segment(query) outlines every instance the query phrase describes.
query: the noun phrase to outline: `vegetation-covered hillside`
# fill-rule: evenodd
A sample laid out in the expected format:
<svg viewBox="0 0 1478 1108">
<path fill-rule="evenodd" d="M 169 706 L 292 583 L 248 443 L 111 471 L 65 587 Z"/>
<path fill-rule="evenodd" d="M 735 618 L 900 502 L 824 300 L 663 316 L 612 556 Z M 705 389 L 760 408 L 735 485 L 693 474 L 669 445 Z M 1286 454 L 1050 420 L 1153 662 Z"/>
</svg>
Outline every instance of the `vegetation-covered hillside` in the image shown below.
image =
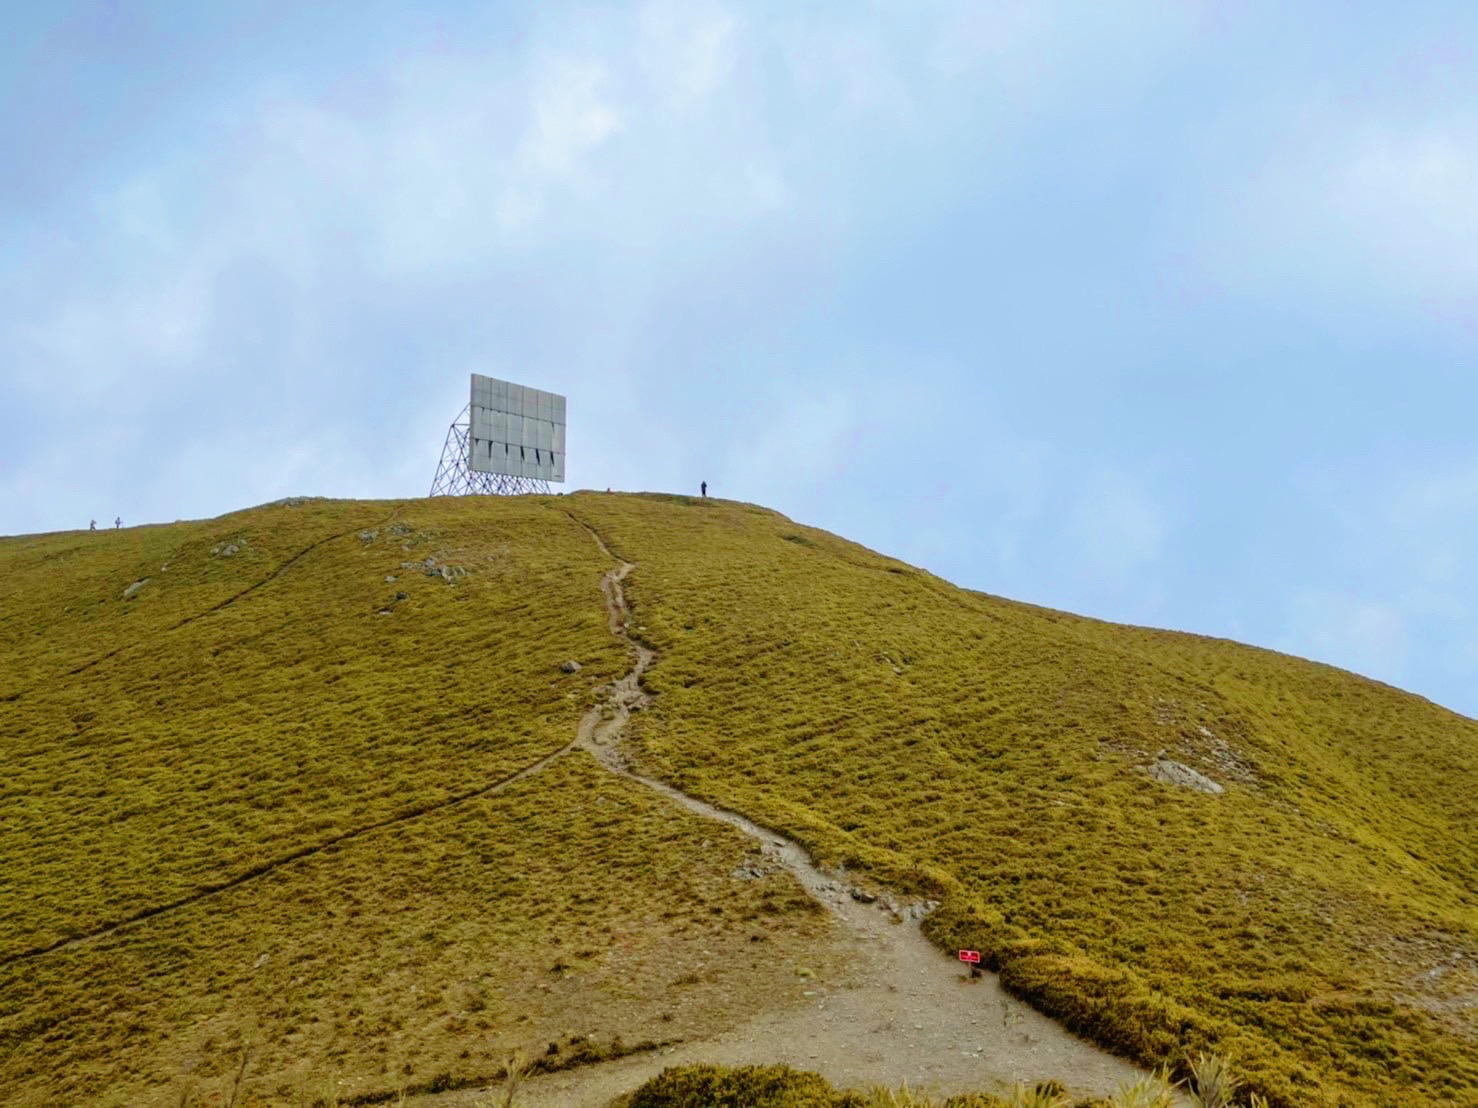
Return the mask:
<svg viewBox="0 0 1478 1108">
<path fill-rule="evenodd" d="M 496 1076 L 512 1048 L 535 1049 L 545 1065 L 699 1033 L 725 1013 L 766 1003 L 776 965 L 785 973 L 827 921 L 787 874 L 735 882 L 749 843 L 573 756 L 492 793 L 516 771 L 568 746 L 598 686 L 628 669 L 624 648 L 608 632 L 597 581 L 611 564 L 558 501 L 476 499 L 367 504 L 320 501 L 269 506 L 199 523 L 0 539 L 0 1068 L 0 1104 L 178 1104 L 182 1095 L 214 1096 L 230 1085 L 246 1050 L 245 1091 L 261 1103 L 313 1103 L 331 1087 L 346 1096 Z M 714 943 L 742 946 L 744 957 L 715 960 Z"/>
<path fill-rule="evenodd" d="M 230 1070 L 245 1050 L 255 1094 L 270 1098 L 336 1074 L 353 1093 L 492 1074 L 510 1045 L 599 1052 L 702 1031 L 708 1022 L 775 1001 L 768 982 L 828 926 L 787 874 L 734 882 L 745 841 L 571 755 L 513 782 L 517 771 L 568 746 L 599 688 L 628 668 L 622 644 L 607 632 L 597 581 L 611 566 L 586 527 L 636 567 L 625 580 L 637 635 L 658 653 L 626 745 L 644 771 L 801 840 L 822 860 L 944 901 L 926 927 L 942 948 L 980 947 L 1014 991 L 1111 1049 L 1149 1063 L 1214 1046 L 1276 1104 L 1471 1103 L 1478 1094 L 1478 724 L 1399 691 L 1327 667 L 1218 640 L 1111 625 L 970 592 L 764 509 L 727 502 L 582 493 L 567 497 L 273 505 L 201 523 L 0 539 L 0 1083 L 18 1103 L 139 1102 Z M 1215 796 L 1149 774 L 1174 761 L 1223 786 Z"/>
<path fill-rule="evenodd" d="M 1422 1096 L 1473 1101 L 1478 1087 L 1478 724 L 1419 698 L 1329 667 L 1220 640 L 1117 626 L 970 592 L 842 540 L 753 507 L 688 499 L 579 497 L 579 509 L 622 557 L 639 564 L 627 587 L 647 639 L 662 657 L 649 676 L 655 706 L 633 729 L 642 762 L 656 775 L 796 836 L 827 862 L 871 868 L 896 885 L 921 885 L 947 894 L 928 927 L 941 946 L 982 948 L 1001 967 L 1008 985 L 1092 1038 L 1147 1062 L 1206 1044 L 1236 1058 L 1252 1083 L 1283 1103 L 1376 1103 Z M 1225 786 L 1220 796 L 1157 781 L 1145 773 L 1164 754 Z"/>
</svg>

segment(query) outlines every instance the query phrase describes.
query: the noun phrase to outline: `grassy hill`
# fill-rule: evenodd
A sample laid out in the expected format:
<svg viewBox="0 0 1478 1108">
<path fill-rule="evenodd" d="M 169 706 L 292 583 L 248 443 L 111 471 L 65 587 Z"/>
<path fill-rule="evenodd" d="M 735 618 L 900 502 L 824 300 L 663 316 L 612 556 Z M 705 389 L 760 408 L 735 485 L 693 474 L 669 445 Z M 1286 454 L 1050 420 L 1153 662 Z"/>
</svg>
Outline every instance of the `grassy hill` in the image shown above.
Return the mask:
<svg viewBox="0 0 1478 1108">
<path fill-rule="evenodd" d="M 141 1102 L 229 1072 L 245 1046 L 255 1095 L 285 1098 L 308 1083 L 342 1079 L 351 1094 L 491 1074 L 510 1045 L 592 1054 L 688 1034 L 776 1000 L 770 982 L 829 927 L 788 875 L 733 882 L 746 842 L 572 756 L 518 781 L 516 771 L 569 745 L 580 717 L 627 662 L 607 629 L 597 582 L 610 565 L 587 528 L 637 567 L 625 581 L 638 636 L 659 653 L 627 747 L 643 770 L 800 840 L 820 858 L 944 900 L 926 926 L 941 947 L 980 947 L 1015 992 L 1115 1051 L 1150 1063 L 1210 1046 L 1234 1057 L 1251 1085 L 1281 1104 L 1473 1103 L 1478 1091 L 1478 724 L 1399 691 L 1328 667 L 1219 640 L 1112 625 L 971 592 L 755 506 L 671 497 L 583 494 L 545 498 L 282 503 L 198 523 L 0 539 L 0 1090 L 15 1103 Z M 1226 788 L 1215 796 L 1154 779 L 1146 770 L 1161 759 L 1188 764 Z"/>
</svg>

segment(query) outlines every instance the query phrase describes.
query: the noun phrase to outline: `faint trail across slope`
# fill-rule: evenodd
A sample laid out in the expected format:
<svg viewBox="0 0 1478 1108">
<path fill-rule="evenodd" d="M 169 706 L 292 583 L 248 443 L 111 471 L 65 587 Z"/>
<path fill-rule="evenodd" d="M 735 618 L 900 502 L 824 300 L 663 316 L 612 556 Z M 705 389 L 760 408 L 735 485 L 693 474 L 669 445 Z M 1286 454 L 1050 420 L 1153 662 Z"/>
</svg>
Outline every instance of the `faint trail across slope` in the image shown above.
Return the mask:
<svg viewBox="0 0 1478 1108">
<path fill-rule="evenodd" d="M 439 812 L 474 799 L 495 795 L 509 786 L 536 773 L 578 747 L 591 751 L 608 750 L 614 755 L 613 737 L 623 725 L 631 707 L 645 698 L 639 687 L 640 675 L 652 661 L 652 653 L 633 643 L 640 653 L 637 667 L 616 682 L 608 699 L 587 711 L 580 721 L 575 738 L 563 746 L 494 781 L 468 789 L 429 804 L 420 805 L 281 855 L 230 877 L 201 886 L 167 903 L 145 907 L 127 916 L 51 942 L 0 955 L 0 967 L 27 960 L 103 938 L 125 928 L 196 903 L 235 888 L 324 851 L 375 832 Z M 354 529 L 320 539 L 280 564 L 271 574 L 227 599 L 170 627 L 171 631 L 220 610 L 280 576 L 289 567 L 321 545 L 353 533 Z M 610 616 L 611 633 L 625 636 L 624 603 L 619 583 L 631 566 L 604 575 L 601 583 Z M 602 719 L 606 705 L 617 708 L 617 719 L 606 722 Z M 73 675 L 120 652 L 115 651 L 74 670 Z M 610 764 L 605 755 L 597 754 L 602 764 Z M 399 511 L 399 506 L 390 513 L 387 522 Z"/>
<path fill-rule="evenodd" d="M 659 793 L 698 815 L 734 826 L 759 842 L 765 865 L 788 870 L 842 925 L 841 941 L 849 945 L 849 979 L 838 983 L 795 983 L 801 1006 L 764 1012 L 711 1039 L 676 1045 L 653 1055 L 642 1055 L 538 1077 L 526 1084 L 520 1102 L 532 1105 L 603 1105 L 669 1066 L 703 1061 L 733 1065 L 785 1063 L 818 1072 L 842 1087 L 907 1084 L 944 1093 L 997 1090 L 1004 1085 L 1057 1078 L 1078 1095 L 1105 1095 L 1143 1072 L 1079 1039 L 1004 992 L 993 973 L 972 978 L 924 937 L 917 922 L 933 905 L 899 904 L 886 896 L 875 899 L 847 884 L 845 874 L 823 872 L 800 845 L 738 814 L 716 807 L 632 769 L 617 745 L 629 715 L 649 702 L 640 680 L 656 659 L 653 651 L 629 634 L 630 614 L 621 585 L 635 566 L 614 554 L 595 530 L 572 515 L 590 534 L 601 551 L 619 564 L 600 581 L 611 632 L 626 641 L 635 659 L 631 670 L 613 685 L 606 702 L 609 718 L 598 706 L 584 717 L 574 744 L 593 755 L 605 768 Z M 437 1105 L 472 1103 L 475 1094 L 461 1093 L 435 1098 Z"/>
<path fill-rule="evenodd" d="M 252 583 L 231 596 L 201 611 L 188 616 L 163 629 L 162 634 L 169 634 L 226 608 L 275 580 L 295 564 L 321 546 L 354 533 L 362 528 L 352 527 L 344 531 L 328 535 L 315 541 L 287 558 L 261 579 Z M 130 642 L 80 664 L 47 681 L 78 676 L 105 662 L 139 646 L 140 642 Z M 0 696 L 0 702 L 14 702 L 42 686 L 32 685 Z M 398 505 L 375 527 L 383 527 L 394 519 L 403 505 Z"/>
<path fill-rule="evenodd" d="M 233 889 L 291 864 L 371 833 L 450 808 L 476 798 L 495 795 L 510 785 L 536 773 L 555 760 L 573 750 L 577 742 L 571 742 L 525 766 L 488 784 L 366 824 L 278 857 L 224 880 L 206 885 L 173 901 L 143 909 L 127 917 L 98 926 L 82 934 L 61 938 L 51 943 L 0 956 L 0 966 L 33 958 L 104 937 L 129 926 L 190 905 L 217 894 Z"/>
<path fill-rule="evenodd" d="M 132 925 L 196 903 L 363 836 L 438 812 L 474 799 L 494 795 L 513 784 L 536 773 L 555 760 L 571 752 L 597 723 L 601 714 L 599 706 L 583 716 L 575 740 L 502 777 L 427 804 L 420 805 L 281 855 L 230 877 L 201 886 L 187 894 L 166 903 L 143 908 L 123 918 L 100 924 L 80 934 L 65 936 L 45 944 L 0 955 L 0 967 L 100 939 Z M 288 568 L 317 547 L 355 532 L 351 530 L 322 538 L 281 563 L 271 574 L 227 599 L 170 627 L 171 631 L 220 610 L 280 576 Z M 116 651 L 72 672 L 78 672 L 120 652 Z M 386 519 L 393 519 L 399 506 Z"/>
</svg>

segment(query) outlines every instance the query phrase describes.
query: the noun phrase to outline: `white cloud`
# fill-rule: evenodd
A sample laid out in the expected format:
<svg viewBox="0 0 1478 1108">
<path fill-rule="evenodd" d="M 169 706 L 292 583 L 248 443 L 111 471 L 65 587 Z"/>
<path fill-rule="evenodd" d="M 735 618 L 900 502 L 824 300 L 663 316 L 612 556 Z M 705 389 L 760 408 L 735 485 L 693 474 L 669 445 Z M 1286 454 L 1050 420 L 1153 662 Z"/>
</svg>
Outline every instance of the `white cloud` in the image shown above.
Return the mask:
<svg viewBox="0 0 1478 1108">
<path fill-rule="evenodd" d="M 1384 516 L 1384 546 L 1396 545 L 1421 585 L 1430 590 L 1473 592 L 1472 566 L 1478 559 L 1478 461 L 1469 461 L 1402 475 L 1391 492 Z"/>
<path fill-rule="evenodd" d="M 1294 598 L 1288 629 L 1277 647 L 1284 652 L 1311 658 L 1393 683 L 1399 682 L 1405 670 L 1410 644 L 1408 621 L 1397 605 L 1336 592 L 1304 593 Z"/>
<path fill-rule="evenodd" d="M 1336 298 L 1405 306 L 1437 317 L 1458 318 L 1478 327 L 1473 304 L 1478 295 L 1478 181 L 1478 117 L 1455 115 L 1405 122 L 1319 113 L 1287 136 L 1256 170 L 1243 176 L 1230 191 L 1219 238 L 1209 247 L 1210 266 L 1224 278 L 1254 288 L 1296 290 L 1301 300 Z"/>
<path fill-rule="evenodd" d="M 549 190 L 574 179 L 584 157 L 610 139 L 621 127 L 621 113 L 604 94 L 605 70 L 601 64 L 562 58 L 549 61 L 538 77 L 533 100 L 532 117 L 509 162 L 498 205 L 499 222 L 504 229 L 518 229 L 538 219 L 544 211 Z"/>
<path fill-rule="evenodd" d="M 766 416 L 756 416 L 747 434 L 741 434 L 726 453 L 721 466 L 722 487 L 742 491 L 743 498 L 771 504 L 791 501 L 811 490 L 818 490 L 856 457 L 868 422 L 855 393 L 837 388 L 810 394 L 798 387 L 777 398 Z"/>
<path fill-rule="evenodd" d="M 739 21 L 733 12 L 719 5 L 688 0 L 653 0 L 642 7 L 639 19 L 641 38 L 639 66 L 667 104 L 678 110 L 689 110 L 700 105 L 731 79 L 739 46 Z"/>
<path fill-rule="evenodd" d="M 918 91 L 904 75 L 900 67 L 897 27 L 886 20 L 848 20 L 839 22 L 822 13 L 806 13 L 777 33 L 793 83 L 807 101 L 841 108 L 845 117 L 861 117 L 875 124 L 881 118 L 896 122 L 912 113 Z"/>
<path fill-rule="evenodd" d="M 167 252 L 177 247 L 178 239 L 161 183 L 154 175 L 140 175 L 95 198 L 94 202 L 99 220 L 111 227 L 118 236 L 127 242 L 130 250 L 144 250 L 152 253 Z"/>
<path fill-rule="evenodd" d="M 15 321 L 13 338 L 19 349 L 11 353 L 14 376 L 38 397 L 56 396 L 59 385 L 66 382 L 67 401 L 82 410 L 108 402 L 115 412 L 144 407 L 150 387 L 186 371 L 203 350 L 208 337 L 210 314 L 208 272 L 194 259 L 181 266 L 162 265 L 136 284 L 99 282 L 87 274 L 75 274 L 75 285 L 40 318 Z M 149 366 L 146 376 L 137 372 L 140 362 Z"/>
<path fill-rule="evenodd" d="M 1340 546 L 1340 562 L 1352 580 L 1393 582 L 1386 595 L 1410 617 L 1452 615 L 1478 600 L 1469 568 L 1478 558 L 1478 457 L 1457 457 L 1386 466 L 1378 476 L 1354 479 L 1329 471 L 1311 482 L 1308 494 L 1333 515 L 1333 536 Z"/>
<path fill-rule="evenodd" d="M 1372 479 L 1348 480 L 1329 473 L 1311 487 L 1311 502 L 1332 517 L 1323 538 L 1328 551 L 1318 567 L 1322 579 L 1293 597 L 1281 632 L 1271 640 L 1278 649 L 1338 665 L 1399 686 L 1408 687 L 1472 711 L 1452 690 L 1472 688 L 1478 680 L 1478 661 L 1472 627 L 1478 612 L 1478 594 L 1470 568 L 1478 559 L 1478 461 L 1470 457 L 1408 463 Z"/>
<path fill-rule="evenodd" d="M 64 377 L 86 388 L 83 404 L 136 406 L 166 381 L 226 352 L 222 295 L 243 263 L 265 269 L 295 291 L 290 308 L 310 330 L 314 283 L 342 278 L 354 254 L 366 258 L 380 278 L 402 279 L 477 262 L 498 245 L 508 227 L 529 223 L 546 209 L 553 191 L 570 185 L 581 174 L 584 159 L 620 130 L 620 113 L 607 93 L 603 65 L 567 57 L 530 59 L 522 82 L 476 79 L 487 60 L 436 67 L 409 64 L 392 73 L 394 92 L 382 114 L 368 118 L 268 89 L 247 109 L 225 114 L 243 120 L 215 152 L 199 151 L 190 164 L 159 165 L 100 187 L 75 250 L 50 271 L 38 267 L 29 275 L 44 311 L 12 323 L 15 374 L 42 398 Z"/>
<path fill-rule="evenodd" d="M 1081 544 L 1080 556 L 1083 564 L 1099 574 L 1112 578 L 1122 578 L 1156 560 L 1161 554 L 1170 528 L 1167 513 L 1141 481 L 1124 473 L 1108 472 L 1088 477 L 1077 497 L 1073 513 L 1073 535 Z"/>
<path fill-rule="evenodd" d="M 514 48 L 478 46 L 399 56 L 337 85 L 331 95 L 309 96 L 277 76 L 227 104 L 207 105 L 221 126 L 212 141 L 100 179 L 92 223 L 79 236 L 81 248 L 52 268 L 18 263 L 42 310 L 8 325 L 20 350 L 5 350 L 12 371 L 41 397 L 60 376 L 88 382 L 97 406 L 140 405 L 156 389 L 218 357 L 230 346 L 231 275 L 253 265 L 284 289 L 278 322 L 294 352 L 323 371 L 335 361 L 319 344 L 321 304 L 375 283 L 410 286 L 525 264 L 549 274 L 535 253 L 550 241 L 585 236 L 585 254 L 598 258 L 608 245 L 648 259 L 654 277 L 634 266 L 615 298 L 691 263 L 711 279 L 729 255 L 743 264 L 825 250 L 850 197 L 834 187 L 848 167 L 871 174 L 871 150 L 845 149 L 833 135 L 837 111 L 875 132 L 915 122 L 916 94 L 932 113 L 975 79 L 969 66 L 931 72 L 918 51 L 962 8 L 946 5 L 919 22 L 906 7 L 815 13 L 754 28 L 723 4 L 652 0 L 631 19 L 596 17 Z M 1008 55 L 1025 19 L 1048 67 L 1049 21 L 1010 5 L 992 20 L 970 22 L 972 40 Z M 797 80 L 814 82 L 826 94 L 803 106 L 758 85 L 789 57 Z M 776 239 L 774 251 L 758 249 L 754 227 Z M 803 257 L 790 267 L 802 276 L 815 268 Z M 822 188 L 832 189 L 826 205 L 812 202 Z"/>
<path fill-rule="evenodd" d="M 572 58 L 555 58 L 545 62 L 537 72 L 530 125 L 514 154 L 515 169 L 528 177 L 541 180 L 558 180 L 570 176 L 575 170 L 582 155 L 601 144 L 617 131 L 620 125 L 620 114 L 605 94 L 606 70 L 601 63 Z"/>
<path fill-rule="evenodd" d="M 753 162 L 745 168 L 742 178 L 747 183 L 749 195 L 756 207 L 763 210 L 778 209 L 788 205 L 792 198 L 789 187 L 778 167 L 774 163 Z"/>
</svg>

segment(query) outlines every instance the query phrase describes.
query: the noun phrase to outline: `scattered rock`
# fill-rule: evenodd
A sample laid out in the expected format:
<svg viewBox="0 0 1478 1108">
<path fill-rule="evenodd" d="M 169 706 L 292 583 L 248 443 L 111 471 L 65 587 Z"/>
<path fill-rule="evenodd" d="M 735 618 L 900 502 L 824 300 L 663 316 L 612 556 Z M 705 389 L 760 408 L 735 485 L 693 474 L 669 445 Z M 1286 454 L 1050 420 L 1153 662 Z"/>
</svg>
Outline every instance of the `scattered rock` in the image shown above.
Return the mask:
<svg viewBox="0 0 1478 1108">
<path fill-rule="evenodd" d="M 394 583 L 397 579 L 396 575 L 386 575 L 384 579 L 386 583 Z"/>
<path fill-rule="evenodd" d="M 1206 727 L 1198 727 L 1195 734 L 1186 733 L 1182 749 L 1200 762 L 1217 771 L 1222 779 L 1230 779 L 1249 785 L 1255 785 L 1259 777 L 1255 763 L 1251 759 L 1235 750 L 1229 743 Z M 1156 757 L 1164 759 L 1167 755 L 1163 752 Z"/>
<path fill-rule="evenodd" d="M 385 608 L 378 611 L 377 615 L 382 616 L 388 616 L 392 615 L 391 609 Z"/>
<path fill-rule="evenodd" d="M 404 535 L 410 533 L 410 526 L 402 522 L 397 522 L 386 528 L 387 533 L 397 535 Z"/>
<path fill-rule="evenodd" d="M 440 578 L 449 585 L 458 578 L 464 578 L 467 574 L 467 566 L 444 566 L 436 561 L 435 557 L 428 556 L 419 561 L 402 561 L 400 569 L 417 569 L 424 573 L 431 578 Z"/>
<path fill-rule="evenodd" d="M 573 660 L 568 660 L 561 664 L 560 669 L 567 674 L 573 674 L 579 672 L 582 668 L 581 664 L 577 661 Z"/>
<path fill-rule="evenodd" d="M 395 599 L 398 601 L 402 601 L 408 598 L 408 594 L 404 591 L 396 592 Z"/>
<path fill-rule="evenodd" d="M 766 878 L 776 871 L 778 867 L 761 862 L 762 861 L 748 861 L 731 871 L 730 877 L 742 880 L 758 880 Z"/>
<path fill-rule="evenodd" d="M 244 543 L 244 539 L 237 542 L 222 542 L 217 544 L 210 551 L 210 556 L 223 558 L 233 556 L 238 553 Z"/>
<path fill-rule="evenodd" d="M 908 904 L 893 908 L 894 916 L 898 921 L 906 924 L 918 920 L 922 920 L 939 907 L 939 902 L 934 900 L 926 900 L 921 902 Z"/>
<path fill-rule="evenodd" d="M 146 578 L 136 581 L 130 585 L 123 591 L 122 597 L 125 601 L 134 598 L 137 594 L 150 579 Z"/>
<path fill-rule="evenodd" d="M 1223 786 L 1196 770 L 1182 763 L 1162 757 L 1146 770 L 1152 778 L 1163 783 L 1187 787 L 1213 795 L 1219 795 L 1225 791 Z"/>
<path fill-rule="evenodd" d="M 253 967 L 255 969 L 260 969 L 268 962 L 269 958 L 268 953 L 263 952 L 256 960 Z"/>
<path fill-rule="evenodd" d="M 366 530 L 359 533 L 358 537 L 362 543 L 369 543 L 375 540 L 379 534 L 379 530 Z"/>
<path fill-rule="evenodd" d="M 864 904 L 871 904 L 876 902 L 878 898 L 876 895 L 857 888 L 850 889 L 851 898 L 855 901 Z"/>
</svg>

